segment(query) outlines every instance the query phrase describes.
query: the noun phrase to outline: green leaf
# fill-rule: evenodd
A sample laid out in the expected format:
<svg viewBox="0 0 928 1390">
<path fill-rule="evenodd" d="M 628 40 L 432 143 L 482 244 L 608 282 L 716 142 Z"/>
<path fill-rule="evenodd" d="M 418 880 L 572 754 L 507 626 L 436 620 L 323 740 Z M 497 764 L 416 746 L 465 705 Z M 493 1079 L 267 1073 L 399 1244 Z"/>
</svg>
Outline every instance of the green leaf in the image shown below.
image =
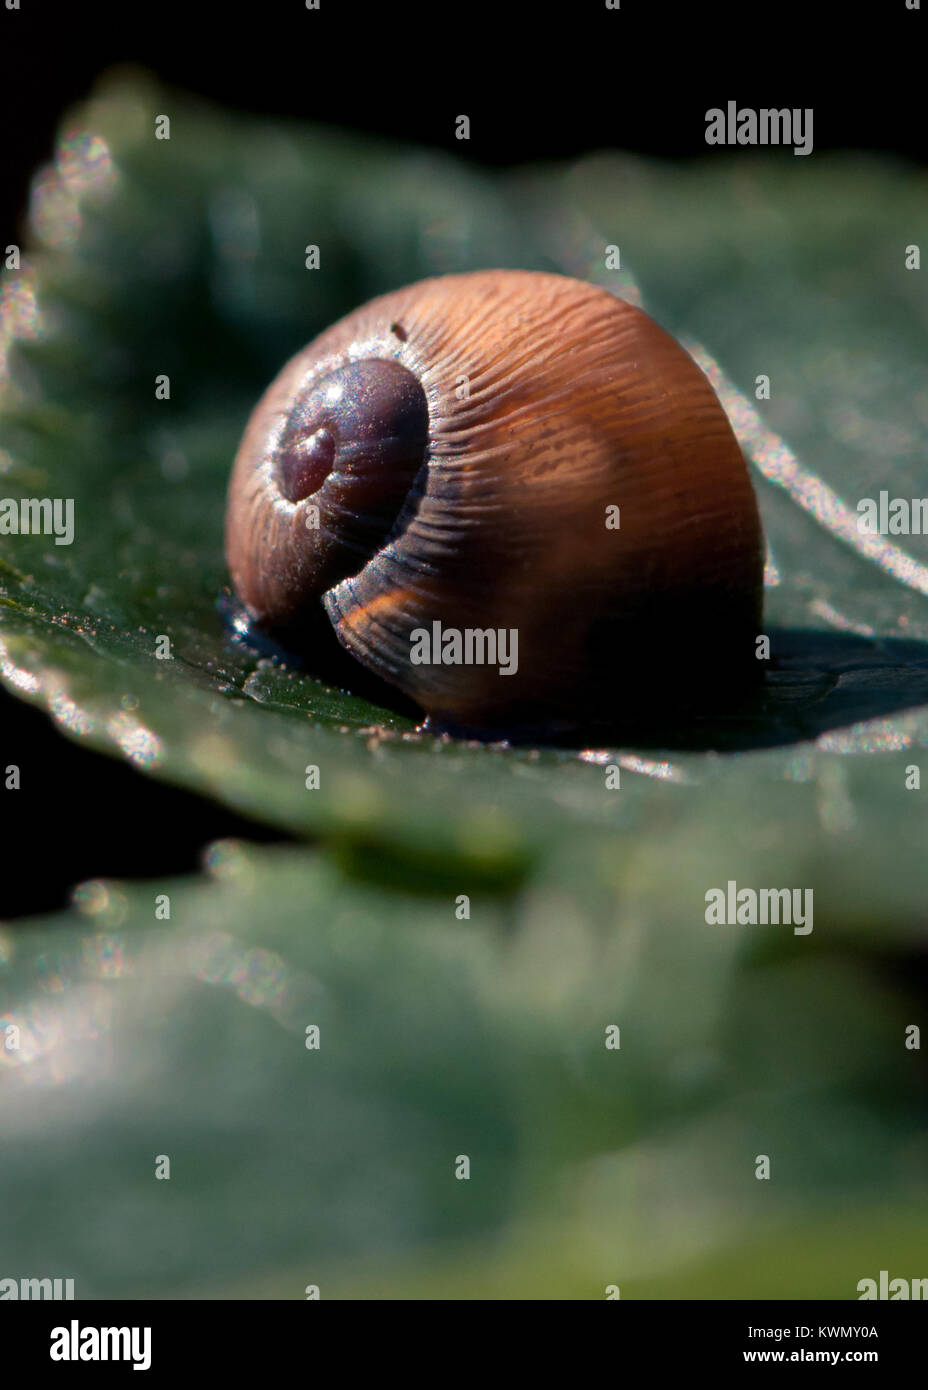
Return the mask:
<svg viewBox="0 0 928 1390">
<path fill-rule="evenodd" d="M 199 106 L 136 77 L 114 79 L 64 126 L 55 166 L 37 178 L 31 213 L 33 247 L 21 272 L 4 274 L 0 440 L 9 496 L 74 496 L 77 533 L 71 546 L 34 534 L 2 537 L 0 619 L 8 688 L 44 704 L 66 733 L 285 829 L 388 849 L 512 881 L 566 835 L 615 831 L 646 841 L 657 825 L 703 814 L 709 785 L 720 819 L 749 779 L 758 834 L 784 833 L 765 809 L 789 781 L 797 846 L 856 864 L 852 826 L 893 843 L 904 869 L 916 840 L 903 771 L 926 736 L 927 648 L 925 537 L 878 540 L 872 557 L 833 532 L 847 520 L 827 489 L 871 496 L 883 485 L 914 496 L 926 408 L 916 348 L 926 301 L 922 278 L 903 269 L 902 244 L 923 191 L 905 171 L 867 161 L 716 160 L 686 172 L 614 156 L 499 179 L 447 158 L 313 129 L 266 124 Z M 754 462 L 773 562 L 768 607 L 774 658 L 763 702 L 697 730 L 696 742 L 729 751 L 723 762 L 693 748 L 693 731 L 664 730 L 665 757 L 626 756 L 622 793 L 607 791 L 601 766 L 619 753 L 488 749 L 449 744 L 415 732 L 411 721 L 249 653 L 232 641 L 216 606 L 226 584 L 221 541 L 226 480 L 237 440 L 257 395 L 285 358 L 331 320 L 373 294 L 427 274 L 490 265 L 546 266 L 588 276 L 636 297 L 704 356 Z M 637 275 L 602 270 L 604 245 L 614 242 Z M 754 373 L 772 376 L 771 402 L 752 402 Z M 304 269 L 305 245 L 323 246 L 324 272 Z M 171 115 L 171 140 L 155 140 L 155 115 Z M 154 378 L 171 376 L 171 400 L 155 400 Z M 156 659 L 157 637 L 170 637 L 173 660 Z M 320 790 L 305 789 L 307 766 L 320 767 Z"/>
<path fill-rule="evenodd" d="M 779 928 L 759 929 L 762 948 L 692 916 L 683 936 L 680 889 L 649 892 L 650 866 L 620 899 L 605 864 L 554 856 L 533 888 L 506 897 L 474 893 L 468 919 L 458 918 L 455 896 L 365 884 L 345 876 L 329 857 L 299 848 L 257 850 L 223 841 L 207 853 L 207 877 L 137 884 L 85 883 L 70 912 L 0 934 L 0 1084 L 3 1094 L 1 1245 L 6 1268 L 75 1277 L 77 1296 L 302 1296 L 306 1283 L 320 1283 L 324 1296 L 420 1296 L 430 1280 L 436 1296 L 597 1296 L 617 1282 L 626 1296 L 710 1296 L 740 1288 L 747 1267 L 758 1296 L 789 1296 L 795 1263 L 756 1270 L 758 1242 L 793 1243 L 805 1223 L 827 1224 L 838 1207 L 862 1214 L 842 1240 L 844 1265 L 821 1250 L 815 1296 L 855 1297 L 854 1280 L 900 1264 L 893 1215 L 918 1203 L 925 1116 L 917 1053 L 905 1052 L 906 1000 L 829 939 L 814 953 L 773 949 Z M 771 1181 L 755 1180 L 755 1155 L 771 1155 Z M 606 1048 L 606 1029 L 620 1025 L 620 1047 Z M 169 1181 L 155 1177 L 160 1155 L 170 1159 Z M 925 1230 L 924 1204 L 906 1240 Z M 460 1156 L 470 1159 L 470 1177 L 456 1177 Z"/>
</svg>

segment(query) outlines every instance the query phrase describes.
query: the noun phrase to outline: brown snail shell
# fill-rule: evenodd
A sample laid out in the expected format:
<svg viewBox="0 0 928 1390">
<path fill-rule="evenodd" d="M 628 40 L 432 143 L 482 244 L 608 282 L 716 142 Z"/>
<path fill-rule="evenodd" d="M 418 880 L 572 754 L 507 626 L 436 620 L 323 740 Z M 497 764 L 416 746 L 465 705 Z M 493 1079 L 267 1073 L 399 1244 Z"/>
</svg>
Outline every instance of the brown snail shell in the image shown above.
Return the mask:
<svg viewBox="0 0 928 1390">
<path fill-rule="evenodd" d="M 522 729 L 613 723 L 655 708 L 698 708 L 751 681 L 762 600 L 763 540 L 754 493 L 732 428 L 708 380 L 681 346 L 647 315 L 598 287 L 554 274 L 499 270 L 432 278 L 373 300 L 326 330 L 284 367 L 250 418 L 236 459 L 229 492 L 226 549 L 233 584 L 253 623 L 293 648 L 311 646 L 321 604 L 341 644 L 367 669 L 404 692 L 443 726 L 503 735 Z M 506 676 L 493 664 L 413 664 L 414 631 L 516 630 L 518 670 Z M 608 507 L 619 507 L 619 529 L 607 526 Z"/>
</svg>

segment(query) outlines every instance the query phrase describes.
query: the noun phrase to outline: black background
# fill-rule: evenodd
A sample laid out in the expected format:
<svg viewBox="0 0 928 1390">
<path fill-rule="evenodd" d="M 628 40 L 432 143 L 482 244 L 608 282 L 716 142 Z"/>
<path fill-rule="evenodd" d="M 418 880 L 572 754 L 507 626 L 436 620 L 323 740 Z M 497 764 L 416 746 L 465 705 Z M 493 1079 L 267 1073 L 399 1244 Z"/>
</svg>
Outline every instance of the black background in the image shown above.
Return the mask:
<svg viewBox="0 0 928 1390">
<path fill-rule="evenodd" d="M 814 107 L 814 150 L 857 149 L 892 152 L 924 165 L 928 160 L 928 11 L 907 12 L 904 0 L 880 0 L 852 7 L 830 3 L 711 5 L 622 0 L 619 11 L 607 11 L 603 0 L 565 0 L 563 4 L 479 3 L 321 0 L 320 11 L 306 11 L 304 0 L 116 6 L 22 0 L 19 12 L 0 4 L 0 246 L 23 241 L 30 176 L 51 154 L 62 113 L 87 95 L 99 73 L 120 62 L 145 66 L 166 82 L 253 113 L 308 119 L 444 148 L 458 156 L 497 166 L 537 159 L 560 159 L 611 146 L 669 159 L 706 158 L 705 109 L 734 100 L 746 106 Z M 71 886 L 87 877 L 160 875 L 196 869 L 201 847 L 217 836 L 281 837 L 195 796 L 155 782 L 62 737 L 41 711 L 0 692 L 0 768 L 13 761 L 21 767 L 22 790 L 0 793 L 4 825 L 0 910 L 6 918 L 64 906 Z M 454 139 L 455 116 L 471 116 L 471 141 Z"/>
</svg>

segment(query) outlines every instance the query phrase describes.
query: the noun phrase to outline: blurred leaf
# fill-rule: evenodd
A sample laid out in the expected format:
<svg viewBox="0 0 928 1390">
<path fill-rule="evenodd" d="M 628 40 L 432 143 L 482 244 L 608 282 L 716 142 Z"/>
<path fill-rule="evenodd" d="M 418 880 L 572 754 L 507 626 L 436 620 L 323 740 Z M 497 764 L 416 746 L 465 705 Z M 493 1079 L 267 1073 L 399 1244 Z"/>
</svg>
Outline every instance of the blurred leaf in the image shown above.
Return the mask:
<svg viewBox="0 0 928 1390">
<path fill-rule="evenodd" d="M 78 1297 L 228 1294 L 241 1284 L 299 1298 L 306 1283 L 325 1283 L 324 1296 L 372 1288 L 388 1297 L 438 1263 L 441 1284 L 466 1285 L 472 1264 L 495 1290 L 494 1251 L 530 1289 L 600 1298 L 605 1283 L 682 1290 L 676 1270 L 720 1258 L 746 1238 L 777 1240 L 842 1203 L 855 1210 L 923 1201 L 927 1129 L 916 1055 L 903 1049 L 904 1002 L 835 951 L 781 965 L 750 963 L 738 933 L 693 922 L 681 943 L 679 900 L 638 893 L 619 904 L 604 872 L 553 858 L 537 888 L 505 898 L 475 894 L 470 921 L 456 919 L 454 898 L 353 883 L 328 859 L 305 849 L 256 850 L 225 841 L 208 853 L 209 877 L 147 884 L 85 883 L 72 911 L 0 936 L 0 1029 L 18 1028 L 18 1047 L 0 1050 L 2 1100 L 0 1244 L 5 1268 L 74 1276 Z M 535 1276 L 522 1267 L 525 1249 L 545 1239 L 553 1250 Z M 771 1154 L 771 1182 L 755 1181 L 755 1154 Z M 857 1262 L 877 1257 L 864 1220 Z M 824 1293 L 850 1298 L 830 1267 Z M 606 1026 L 620 1022 L 621 1047 L 605 1048 Z M 158 1155 L 171 1159 L 170 1182 L 154 1178 Z M 460 1154 L 471 1160 L 469 1181 L 454 1177 Z M 307 1025 L 319 1027 L 319 1049 L 306 1048 Z M 168 895 L 170 920 L 155 919 L 156 905 Z"/>
</svg>

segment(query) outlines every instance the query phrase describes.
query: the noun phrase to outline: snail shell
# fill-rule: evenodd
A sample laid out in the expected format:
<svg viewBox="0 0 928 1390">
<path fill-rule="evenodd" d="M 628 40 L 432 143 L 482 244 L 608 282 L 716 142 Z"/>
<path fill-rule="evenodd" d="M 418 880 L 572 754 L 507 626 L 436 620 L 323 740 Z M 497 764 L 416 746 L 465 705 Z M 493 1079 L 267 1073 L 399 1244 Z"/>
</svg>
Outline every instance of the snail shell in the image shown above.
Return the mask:
<svg viewBox="0 0 928 1390">
<path fill-rule="evenodd" d="M 677 711 L 713 703 L 751 681 L 762 600 L 763 541 L 754 493 L 730 424 L 708 380 L 680 345 L 645 314 L 601 288 L 550 273 L 488 271 L 429 279 L 375 299 L 326 330 L 284 367 L 250 418 L 234 465 L 229 494 L 226 550 L 233 584 L 253 623 L 311 659 L 321 610 L 355 661 L 407 694 L 444 727 L 494 734 L 621 721 L 656 707 Z M 493 629 L 517 632 L 518 669 L 502 675 L 499 664 L 414 663 L 415 632 L 433 632 L 436 621 L 443 632 Z"/>
</svg>

